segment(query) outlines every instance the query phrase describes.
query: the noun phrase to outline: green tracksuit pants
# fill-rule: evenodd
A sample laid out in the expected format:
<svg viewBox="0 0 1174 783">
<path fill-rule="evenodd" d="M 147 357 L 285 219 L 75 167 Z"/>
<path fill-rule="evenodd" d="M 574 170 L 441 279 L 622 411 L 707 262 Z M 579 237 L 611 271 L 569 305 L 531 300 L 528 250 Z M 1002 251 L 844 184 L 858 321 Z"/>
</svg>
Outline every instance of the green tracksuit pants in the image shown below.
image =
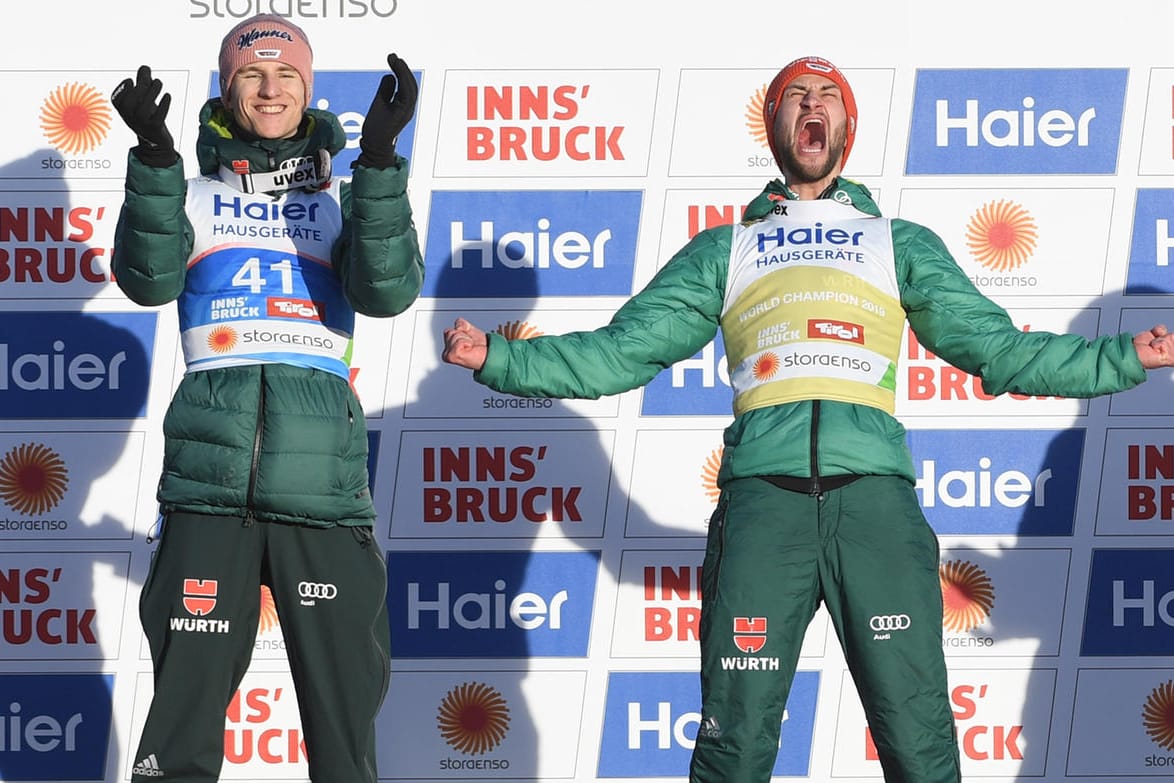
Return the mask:
<svg viewBox="0 0 1174 783">
<path fill-rule="evenodd" d="M 174 513 L 166 517 L 159 545 L 140 596 L 140 618 L 150 646 L 154 670 L 154 694 L 133 762 L 131 779 L 135 783 L 212 783 L 219 778 L 225 751 L 226 710 L 250 663 L 258 630 L 261 584 L 269 586 L 276 606 L 298 703 L 310 778 L 315 783 L 375 783 L 375 720 L 389 685 L 390 639 L 386 604 L 386 565 L 369 529 L 345 527 L 317 528 L 263 522 L 244 524 L 240 518 Z"/>
<path fill-rule="evenodd" d="M 942 609 L 937 538 L 925 520 L 912 484 L 896 477 L 864 477 L 818 496 L 782 489 L 756 477 L 727 483 L 710 524 L 702 573 L 701 652 L 702 716 L 690 770 L 691 783 L 767 783 L 776 758 L 782 718 L 805 632 L 821 601 L 827 608 L 858 691 L 887 783 L 956 783 L 961 776 L 942 645 Z M 864 754 L 864 737 L 842 752 Z M 758 659 L 754 666 L 739 666 L 748 656 Z"/>
</svg>

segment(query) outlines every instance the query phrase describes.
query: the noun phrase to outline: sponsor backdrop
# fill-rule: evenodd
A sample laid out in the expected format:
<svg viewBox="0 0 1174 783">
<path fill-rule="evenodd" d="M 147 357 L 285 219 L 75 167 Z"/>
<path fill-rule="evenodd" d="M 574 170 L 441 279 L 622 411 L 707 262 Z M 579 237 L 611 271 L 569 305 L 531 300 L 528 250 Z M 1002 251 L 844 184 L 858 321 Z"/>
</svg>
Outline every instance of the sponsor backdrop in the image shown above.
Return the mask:
<svg viewBox="0 0 1174 783">
<path fill-rule="evenodd" d="M 350 137 L 336 170 L 348 173 L 364 114 L 390 50 L 405 56 L 421 81 L 419 111 L 400 139 L 428 270 L 424 296 L 394 321 L 360 319 L 352 377 L 370 424 L 378 541 L 387 556 L 393 651 L 391 689 L 379 722 L 380 780 L 681 780 L 697 730 L 699 570 L 731 396 L 720 340 L 631 393 L 593 401 L 518 399 L 493 393 L 439 360 L 441 330 L 459 314 L 511 338 L 597 327 L 698 230 L 732 221 L 774 171 L 759 114 L 764 88 L 782 63 L 802 54 L 824 54 L 844 68 L 858 95 L 861 128 L 848 173 L 873 189 L 884 211 L 932 225 L 979 288 L 1004 305 L 1023 329 L 1105 334 L 1174 320 L 1174 55 L 1167 41 L 1174 5 L 1123 0 L 1113 10 L 995 1 L 942 14 L 940 2 L 844 3 L 821 9 L 762 2 L 475 2 L 471 0 L 112 0 L 93 3 L 16 1 L 5 5 L 0 90 L 6 105 L 0 198 L 0 780 L 126 781 L 152 684 L 136 603 L 153 551 L 162 415 L 181 370 L 174 309 L 134 307 L 110 280 L 109 262 L 130 135 L 107 97 L 141 63 L 150 64 L 173 97 L 169 124 L 193 173 L 196 108 L 215 90 L 212 69 L 220 37 L 239 17 L 272 9 L 307 29 L 316 49 L 315 105 L 338 112 Z M 1174 375 L 1162 371 L 1131 392 L 1091 401 L 989 394 L 906 335 L 898 406 L 917 465 L 917 490 L 941 542 L 944 644 L 965 775 L 971 780 L 1137 780 L 1174 775 Z M 821 612 L 809 628 L 774 770 L 784 779 L 878 781 L 876 753 L 830 624 Z M 304 781 L 307 763 L 278 617 L 265 593 L 253 664 L 225 717 L 225 781 Z M 748 653 L 726 664 L 771 673 L 772 661 L 754 655 L 769 627 L 736 628 Z M 896 616 L 874 619 L 878 634 L 901 632 Z M 332 585 L 315 585 L 309 600 L 333 600 Z"/>
</svg>

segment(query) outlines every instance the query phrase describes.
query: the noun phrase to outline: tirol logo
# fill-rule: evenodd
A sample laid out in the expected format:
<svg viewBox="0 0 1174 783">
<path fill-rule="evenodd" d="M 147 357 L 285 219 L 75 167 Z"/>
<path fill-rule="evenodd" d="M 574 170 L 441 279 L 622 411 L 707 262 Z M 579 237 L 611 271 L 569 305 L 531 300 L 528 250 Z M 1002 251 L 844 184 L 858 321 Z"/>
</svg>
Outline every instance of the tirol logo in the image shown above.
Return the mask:
<svg viewBox="0 0 1174 783">
<path fill-rule="evenodd" d="M 910 431 L 907 436 L 918 473 L 916 484 L 928 520 L 938 534 L 959 535 L 1016 534 L 1030 536 L 1065 536 L 1072 535 L 1084 440 L 1084 430 L 1071 429 L 1055 431 L 1031 430 L 936 430 Z"/>
<path fill-rule="evenodd" d="M 44 514 L 57 506 L 65 495 L 68 485 L 68 471 L 60 455 L 43 444 L 25 443 L 12 449 L 0 459 L 0 499 L 17 514 L 35 516 Z"/>
<path fill-rule="evenodd" d="M 68 83 L 53 90 L 43 103 L 40 114 L 40 125 L 46 139 L 55 149 L 64 154 L 79 155 L 90 153 L 104 142 L 111 127 L 112 115 L 109 102 L 101 91 L 88 84 Z"/>
<path fill-rule="evenodd" d="M 917 72 L 906 174 L 1112 174 L 1116 168 L 1128 69 L 922 69 Z"/>
<path fill-rule="evenodd" d="M 388 599 L 393 654 L 401 658 L 436 658 L 463 657 L 468 649 L 477 649 L 479 657 L 586 656 L 600 556 L 599 551 L 549 552 L 510 551 L 506 552 L 442 552 L 395 551 L 388 553 Z"/>
<path fill-rule="evenodd" d="M 1174 294 L 1174 267 L 1171 262 L 1174 245 L 1174 189 L 1137 189 L 1127 278 L 1125 294 Z"/>
<path fill-rule="evenodd" d="M 424 295 L 438 297 L 507 297 L 625 295 L 631 294 L 642 193 L 638 191 L 544 191 L 450 192 L 433 190 L 425 262 L 426 269 Z"/>
<path fill-rule="evenodd" d="M 994 586 L 989 576 L 975 564 L 962 560 L 954 560 L 943 563 L 938 569 L 943 599 L 943 628 L 947 631 L 957 633 L 969 633 L 988 619 L 994 603 Z"/>
<path fill-rule="evenodd" d="M 385 70 L 341 71 L 315 70 L 312 104 L 309 108 L 333 112 L 338 119 L 346 137 L 345 147 L 332 157 L 332 169 L 336 176 L 342 173 L 351 171 L 351 165 L 358 156 L 362 125 L 368 109 L 382 79 L 389 72 Z M 413 160 L 413 151 L 416 122 L 414 114 L 396 139 L 395 149 L 397 153 L 409 161 Z M 208 84 L 208 96 L 212 97 L 220 94 L 218 72 L 211 72 Z M 420 91 L 424 88 L 421 72 L 414 72 Z M 352 7 L 363 5 L 356 0 L 347 0 Z"/>
<path fill-rule="evenodd" d="M 808 337 L 815 339 L 830 339 L 860 344 L 864 344 L 864 326 L 855 323 L 825 319 L 809 319 L 807 326 Z"/>
<path fill-rule="evenodd" d="M 767 617 L 734 617 L 733 622 L 733 640 L 736 647 L 741 651 L 748 654 L 758 653 L 764 647 L 767 640 Z"/>
<path fill-rule="evenodd" d="M 1142 656 L 1167 655 L 1174 646 L 1174 572 L 1169 568 L 1174 549 L 1098 549 L 1093 551 L 1081 648 L 1082 656 Z"/>
<path fill-rule="evenodd" d="M 444 741 L 457 752 L 467 755 L 478 755 L 487 753 L 497 748 L 508 733 L 511 719 L 508 702 L 498 690 L 486 684 L 477 682 L 465 682 L 449 691 L 442 700 L 436 716 L 437 728 Z M 454 766 L 459 766 L 458 760 Z"/>
<path fill-rule="evenodd" d="M 1034 253 L 1038 240 L 1038 228 L 1032 215 L 1021 205 L 1005 200 L 986 203 L 970 218 L 966 228 L 966 244 L 976 262 L 986 269 L 997 272 L 1008 272 L 1021 267 Z"/>
<path fill-rule="evenodd" d="M 732 395 L 723 337 L 719 332 L 713 341 L 692 357 L 678 362 L 660 372 L 644 389 L 640 414 L 644 416 L 681 415 L 714 416 L 732 416 Z"/>
<path fill-rule="evenodd" d="M 136 312 L 98 313 L 45 311 L 0 313 L 0 419 L 60 419 L 67 418 L 108 419 L 136 418 L 144 416 L 157 314 Z"/>
<path fill-rule="evenodd" d="M 183 591 L 182 602 L 185 609 L 191 614 L 199 617 L 211 614 L 217 605 L 218 580 L 186 578 L 183 582 Z"/>
<path fill-rule="evenodd" d="M 308 299 L 284 298 L 268 298 L 267 303 L 267 314 L 272 317 L 281 317 L 310 320 L 315 321 L 322 320 L 322 313 L 326 310 L 324 305 Z"/>
<path fill-rule="evenodd" d="M 1147 697 L 1142 709 L 1142 720 L 1146 733 L 1156 745 L 1167 751 L 1174 751 L 1174 680 L 1169 680 L 1155 688 Z"/>
</svg>

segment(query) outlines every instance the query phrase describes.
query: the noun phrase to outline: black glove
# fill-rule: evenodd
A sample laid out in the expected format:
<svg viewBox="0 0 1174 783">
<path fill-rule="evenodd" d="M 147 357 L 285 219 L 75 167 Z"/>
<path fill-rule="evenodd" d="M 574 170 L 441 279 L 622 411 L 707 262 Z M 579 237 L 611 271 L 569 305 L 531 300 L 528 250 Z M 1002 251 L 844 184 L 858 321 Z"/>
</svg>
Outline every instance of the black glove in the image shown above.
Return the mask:
<svg viewBox="0 0 1174 783">
<path fill-rule="evenodd" d="M 153 79 L 149 66 L 139 66 L 136 82 L 132 82 L 129 78 L 122 81 L 112 93 L 111 102 L 125 123 L 138 137 L 139 144 L 134 151 L 139 160 L 149 166 L 166 167 L 175 163 L 178 158 L 173 139 L 166 126 L 165 121 L 171 100 L 170 93 L 165 93 L 159 98 L 162 87 L 161 80 Z"/>
<path fill-rule="evenodd" d="M 392 73 L 382 77 L 375 96 L 363 122 L 360 143 L 361 152 L 354 164 L 379 169 L 388 168 L 394 164 L 396 139 L 413 115 L 417 99 L 418 86 L 411 70 L 405 62 L 394 53 L 388 55 L 387 60 Z"/>
</svg>

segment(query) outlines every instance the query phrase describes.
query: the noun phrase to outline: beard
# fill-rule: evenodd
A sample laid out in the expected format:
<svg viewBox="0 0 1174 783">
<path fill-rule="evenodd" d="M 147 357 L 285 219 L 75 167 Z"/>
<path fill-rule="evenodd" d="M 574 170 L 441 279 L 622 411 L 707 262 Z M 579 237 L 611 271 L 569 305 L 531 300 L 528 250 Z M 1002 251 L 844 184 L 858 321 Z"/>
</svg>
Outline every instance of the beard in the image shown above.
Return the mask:
<svg viewBox="0 0 1174 783">
<path fill-rule="evenodd" d="M 779 145 L 780 166 L 791 184 L 804 184 L 817 183 L 828 177 L 840 164 L 846 144 L 846 126 L 841 125 L 826 142 L 827 154 L 822 163 L 810 161 L 800 161 L 796 155 L 797 141 L 794 132 L 788 132 Z"/>
</svg>

